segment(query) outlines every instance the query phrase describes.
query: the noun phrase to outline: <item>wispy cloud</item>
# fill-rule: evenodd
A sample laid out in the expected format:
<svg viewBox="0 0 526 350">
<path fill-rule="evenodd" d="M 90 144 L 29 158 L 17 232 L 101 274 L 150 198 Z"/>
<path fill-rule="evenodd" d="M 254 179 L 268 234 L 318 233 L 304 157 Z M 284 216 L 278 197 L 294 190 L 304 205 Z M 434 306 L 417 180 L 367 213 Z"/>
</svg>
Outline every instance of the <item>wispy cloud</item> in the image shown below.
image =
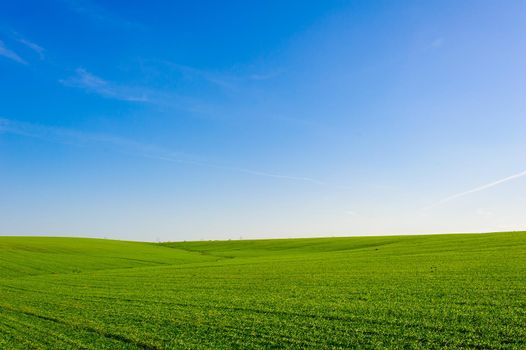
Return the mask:
<svg viewBox="0 0 526 350">
<path fill-rule="evenodd" d="M 187 79 L 199 79 L 222 88 L 231 89 L 236 89 L 237 87 L 238 80 L 236 77 L 222 73 L 214 72 L 184 65 L 172 62 L 166 61 L 161 62 L 169 68 L 176 71 L 183 75 Z"/>
<path fill-rule="evenodd" d="M 27 65 L 28 63 L 23 59 L 15 52 L 9 49 L 5 46 L 4 42 L 0 40 L 0 56 L 2 56 L 21 64 Z"/>
<path fill-rule="evenodd" d="M 444 198 L 429 206 L 423 209 L 425 210 L 430 209 L 468 195 L 486 190 L 491 188 L 513 180 L 526 176 L 526 170 L 506 177 L 486 184 L 469 190 L 454 194 L 448 197 Z"/>
<path fill-rule="evenodd" d="M 175 109 L 202 115 L 212 115 L 214 110 L 210 103 L 202 101 L 200 98 L 182 95 L 174 91 L 159 89 L 151 86 L 127 84 L 117 83 L 100 77 L 90 72 L 83 68 L 78 68 L 73 76 L 58 81 L 65 86 L 78 88 L 90 93 L 94 93 L 103 97 L 113 99 L 137 103 L 145 103 L 162 108 Z"/>
<path fill-rule="evenodd" d="M 19 122 L 4 118 L 0 118 L 0 133 L 7 133 L 49 141 L 64 144 L 83 146 L 100 146 L 109 147 L 118 152 L 141 157 L 194 166 L 210 168 L 236 172 L 262 177 L 286 180 L 314 184 L 314 185 L 332 187 L 340 189 L 349 189 L 348 187 L 342 186 L 335 186 L 314 178 L 301 176 L 294 176 L 239 167 L 208 161 L 200 157 L 182 152 L 174 151 L 153 145 L 145 144 L 132 140 L 111 135 L 87 133 L 69 129 L 32 124 Z"/>
<path fill-rule="evenodd" d="M 316 179 L 308 177 L 294 176 L 278 174 L 249 169 L 243 168 L 226 166 L 222 165 L 221 168 L 249 174 L 258 176 L 269 177 L 280 179 L 291 180 L 306 182 L 312 183 L 318 185 L 327 186 L 328 184 L 326 182 Z"/>
<path fill-rule="evenodd" d="M 114 145 L 119 147 L 145 150 L 149 148 L 143 145 L 126 139 L 108 135 L 82 132 L 64 128 L 47 126 L 36 124 L 20 122 L 4 118 L 0 118 L 0 133 L 7 133 L 49 141 L 58 143 L 76 145 L 102 144 L 107 145 Z"/>
<path fill-rule="evenodd" d="M 223 118 L 227 115 L 232 115 L 227 112 L 219 113 L 221 107 L 216 103 L 218 99 L 207 99 L 204 95 L 218 97 L 214 88 L 219 88 L 222 93 L 218 98 L 241 98 L 245 101 L 250 98 L 253 91 L 249 82 L 253 80 L 259 80 L 270 79 L 271 76 L 234 74 L 209 71 L 167 61 L 157 60 L 140 60 L 141 74 L 138 79 L 144 83 L 125 83 L 109 80 L 91 72 L 81 67 L 76 69 L 73 75 L 58 81 L 64 86 L 76 88 L 108 98 L 131 102 L 147 103 L 152 106 L 156 106 L 163 110 L 175 109 L 210 118 Z M 194 87 L 200 86 L 198 92 Z"/>
<path fill-rule="evenodd" d="M 270 72 L 246 73 L 227 71 L 215 71 L 193 67 L 169 61 L 151 61 L 149 62 L 175 71 L 180 74 L 185 78 L 191 80 L 201 80 L 211 85 L 213 85 L 226 90 L 235 91 L 241 90 L 249 82 L 269 80 L 279 76 L 284 72 L 281 70 L 275 70 Z"/>
<path fill-rule="evenodd" d="M 80 88 L 90 92 L 98 94 L 105 97 L 134 102 L 146 102 L 149 100 L 145 89 L 123 85 L 116 84 L 101 78 L 93 74 L 82 68 L 78 68 L 75 75 L 65 79 L 59 80 L 62 84 L 66 86 Z"/>
<path fill-rule="evenodd" d="M 191 67 L 163 61 L 155 61 L 153 65 L 147 60 L 142 66 L 144 71 L 141 80 L 146 81 L 147 85 L 120 83 L 103 78 L 83 68 L 77 68 L 74 74 L 67 78 L 58 80 L 62 85 L 83 90 L 107 98 L 136 103 L 142 103 L 157 107 L 161 110 L 168 111 L 176 110 L 186 112 L 196 116 L 214 119 L 221 118 L 233 118 L 234 113 L 225 109 L 214 99 L 208 99 L 204 96 L 212 92 L 200 88 L 199 93 L 194 89 L 195 83 L 212 85 L 220 87 L 231 100 L 236 98 L 246 100 L 255 97 L 246 82 L 251 79 L 246 75 L 237 77 L 226 74 L 214 73 Z M 305 127 L 320 126 L 310 121 L 292 118 L 274 113 L 260 117 L 295 124 Z M 169 69 L 176 70 L 179 75 L 175 78 L 179 81 L 174 81 Z M 185 88 L 185 80 L 189 80 L 188 89 Z M 159 77 L 169 81 L 158 81 Z"/>
<path fill-rule="evenodd" d="M 45 58 L 44 57 L 44 48 L 40 46 L 35 43 L 28 40 L 24 38 L 18 38 L 17 40 L 22 44 L 32 50 L 38 54 L 41 59 Z"/>
</svg>

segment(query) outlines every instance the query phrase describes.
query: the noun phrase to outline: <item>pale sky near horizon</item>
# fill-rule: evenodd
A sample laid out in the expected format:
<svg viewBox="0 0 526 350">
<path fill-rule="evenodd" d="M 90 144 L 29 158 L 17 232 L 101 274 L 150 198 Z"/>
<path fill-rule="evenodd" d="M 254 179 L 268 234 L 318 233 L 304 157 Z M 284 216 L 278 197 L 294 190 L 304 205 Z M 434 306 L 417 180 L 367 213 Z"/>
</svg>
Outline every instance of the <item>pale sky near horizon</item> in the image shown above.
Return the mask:
<svg viewBox="0 0 526 350">
<path fill-rule="evenodd" d="M 80 0 L 23 1 L 0 2 L 0 235 L 43 235 L 99 237 L 148 241 L 468 232 L 526 230 L 526 1 L 192 1 L 162 1 L 145 3 L 122 1 Z"/>
</svg>

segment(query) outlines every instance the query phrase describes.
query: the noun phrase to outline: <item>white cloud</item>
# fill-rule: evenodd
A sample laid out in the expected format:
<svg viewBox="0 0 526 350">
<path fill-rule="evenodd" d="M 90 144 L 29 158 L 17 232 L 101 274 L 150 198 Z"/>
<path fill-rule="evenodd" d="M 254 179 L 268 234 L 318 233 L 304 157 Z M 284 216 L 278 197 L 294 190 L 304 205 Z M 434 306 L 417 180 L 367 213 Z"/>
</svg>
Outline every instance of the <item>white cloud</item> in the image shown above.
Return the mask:
<svg viewBox="0 0 526 350">
<path fill-rule="evenodd" d="M 5 46 L 4 42 L 0 40 L 0 56 L 2 56 L 12 60 L 21 64 L 23 64 L 27 65 L 27 62 L 23 59 L 15 52 L 9 49 Z"/>
<path fill-rule="evenodd" d="M 197 97 L 181 95 L 174 91 L 160 89 L 153 87 L 141 85 L 123 84 L 104 79 L 82 68 L 75 69 L 75 74 L 65 79 L 58 80 L 63 85 L 69 87 L 79 88 L 92 93 L 108 98 L 131 102 L 147 103 L 153 105 L 163 108 L 172 108 L 203 115 L 206 114 L 211 115 L 216 110 L 207 102 L 203 101 Z"/>
<path fill-rule="evenodd" d="M 35 43 L 23 38 L 19 38 L 18 40 L 19 42 L 35 52 L 39 55 L 42 60 L 44 57 L 44 48 L 36 44 Z"/>
<path fill-rule="evenodd" d="M 423 209 L 425 210 L 433 208 L 440 205 L 444 204 L 459 198 L 475 193 L 480 192 L 510 181 L 526 176 L 526 170 L 506 177 L 486 184 L 469 190 L 454 194 L 439 201 Z"/>
<path fill-rule="evenodd" d="M 89 92 L 95 93 L 105 97 L 134 102 L 148 102 L 147 92 L 142 88 L 116 84 L 103 79 L 93 74 L 82 68 L 78 68 L 75 75 L 66 79 L 60 80 L 63 85 L 71 87 L 75 87 L 83 89 Z"/>
<path fill-rule="evenodd" d="M 179 152 L 152 145 L 145 144 L 132 140 L 110 135 L 87 133 L 68 129 L 31 124 L 18 122 L 3 118 L 0 118 L 0 132 L 9 133 L 27 137 L 30 137 L 63 144 L 82 145 L 100 145 L 109 146 L 119 152 L 136 156 L 170 162 L 243 173 L 261 177 L 280 179 L 342 189 L 349 189 L 342 186 L 334 186 L 320 180 L 308 177 L 300 176 L 293 176 L 257 170 L 234 166 L 208 161 L 200 157 Z M 89 80 L 88 82 L 96 86 L 102 83 L 96 79 Z"/>
<path fill-rule="evenodd" d="M 153 61 L 153 63 L 163 65 L 177 72 L 186 78 L 196 80 L 201 80 L 209 84 L 216 86 L 225 90 L 236 91 L 240 91 L 245 84 L 251 81 L 263 81 L 272 79 L 282 74 L 283 70 L 277 70 L 266 73 L 256 73 L 246 74 L 229 71 L 220 72 L 197 68 L 169 61 Z"/>
</svg>

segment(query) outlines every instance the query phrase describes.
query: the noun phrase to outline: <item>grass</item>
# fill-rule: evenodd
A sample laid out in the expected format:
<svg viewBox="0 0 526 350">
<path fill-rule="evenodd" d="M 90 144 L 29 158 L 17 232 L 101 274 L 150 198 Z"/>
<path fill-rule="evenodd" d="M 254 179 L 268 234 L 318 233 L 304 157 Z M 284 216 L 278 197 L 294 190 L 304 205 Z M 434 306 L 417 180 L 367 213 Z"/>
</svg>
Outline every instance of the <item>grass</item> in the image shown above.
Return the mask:
<svg viewBox="0 0 526 350">
<path fill-rule="evenodd" d="M 0 349 L 155 349 L 310 348 L 449 348 L 510 349 L 526 348 L 526 232 L 470 235 L 407 236 L 163 243 L 159 244 L 70 238 L 0 237 Z"/>
</svg>

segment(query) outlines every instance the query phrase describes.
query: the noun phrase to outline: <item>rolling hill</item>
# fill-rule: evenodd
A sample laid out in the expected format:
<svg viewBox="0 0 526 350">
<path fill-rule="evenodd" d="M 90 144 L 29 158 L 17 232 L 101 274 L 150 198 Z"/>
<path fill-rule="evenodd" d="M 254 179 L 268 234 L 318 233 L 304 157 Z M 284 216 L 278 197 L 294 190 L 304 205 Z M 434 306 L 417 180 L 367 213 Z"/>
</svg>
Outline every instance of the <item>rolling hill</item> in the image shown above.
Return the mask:
<svg viewBox="0 0 526 350">
<path fill-rule="evenodd" d="M 458 348 L 499 349 L 526 348 L 526 232 L 507 233 L 409 236 L 182 242 L 156 244 L 96 239 L 29 237 L 0 237 L 0 349 L 137 349 L 326 348 Z"/>
</svg>

